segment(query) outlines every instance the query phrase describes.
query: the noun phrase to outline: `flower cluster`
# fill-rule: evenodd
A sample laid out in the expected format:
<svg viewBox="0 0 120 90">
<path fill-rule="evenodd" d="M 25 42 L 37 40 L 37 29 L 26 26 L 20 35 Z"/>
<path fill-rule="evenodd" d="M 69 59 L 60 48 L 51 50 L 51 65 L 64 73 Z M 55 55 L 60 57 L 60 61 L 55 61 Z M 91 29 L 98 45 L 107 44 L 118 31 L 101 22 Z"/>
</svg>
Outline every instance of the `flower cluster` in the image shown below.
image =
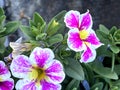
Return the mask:
<svg viewBox="0 0 120 90">
<path fill-rule="evenodd" d="M 57 15 L 47 24 L 41 16 L 37 12 L 33 16 L 33 20 L 30 20 L 30 26 L 20 25 L 20 30 L 27 35 L 28 39 L 27 41 L 27 37 L 24 41 L 20 38 L 14 42 L 10 42 L 6 49 L 2 48 L 5 45 L 0 46 L 0 59 L 5 58 L 4 60 L 8 66 L 6 66 L 4 62 L 0 60 L 0 90 L 74 90 L 79 89 L 83 90 L 83 88 L 87 90 L 94 90 L 98 89 L 103 90 L 103 89 L 107 90 L 110 86 L 110 90 L 114 90 L 112 88 L 117 85 L 119 90 L 120 85 L 118 84 L 120 83 L 118 79 L 120 74 L 119 70 L 120 66 L 119 56 L 120 52 L 120 41 L 119 37 L 120 33 L 120 30 L 114 27 L 110 31 L 103 26 L 101 26 L 100 30 L 97 30 L 97 36 L 92 27 L 93 23 L 91 14 L 88 11 L 82 14 L 77 11 L 72 10 L 67 12 L 63 11 Z M 3 35 L 7 35 L 11 33 L 15 31 L 14 28 L 19 26 L 19 22 L 14 22 L 6 24 L 0 34 L 1 35 L 0 42 L 4 41 Z M 112 63 L 108 62 L 112 64 L 112 68 L 104 64 L 104 62 L 100 62 L 100 59 L 104 60 L 112 58 Z M 65 25 L 69 28 L 69 31 L 63 34 Z M 80 61 L 75 59 L 81 56 Z M 97 47 L 99 52 L 98 51 L 96 55 L 96 51 Z M 100 47 L 104 42 L 104 46 Z M 83 64 L 91 62 L 93 62 L 89 64 Z M 101 52 L 105 50 L 105 53 Z M 85 63 L 79 63 L 83 61 Z M 0 13 L 2 12 L 0 8 Z M 8 30 L 12 31 L 10 33 Z M 107 48 L 109 44 L 109 49 Z M 2 57 L 7 55 L 7 57 Z M 2 19 L 5 16 L 1 17 Z M 100 39 L 102 42 L 101 44 Z M 117 59 L 117 66 L 116 64 Z M 102 77 L 95 77 L 100 76 Z M 96 37 L 99 36 L 99 40 L 98 37 Z M 12 74 L 12 79 L 11 77 Z M 106 81 L 107 78 L 107 83 Z"/>
<path fill-rule="evenodd" d="M 67 12 L 64 18 L 64 21 L 66 25 L 70 30 L 69 29 L 67 43 L 70 49 L 75 50 L 73 51 L 79 52 L 84 51 L 81 56 L 80 62 L 82 62 L 86 63 L 91 62 L 95 59 L 96 55 L 96 53 L 95 49 L 101 46 L 102 44 L 97 37 L 95 33 L 92 28 L 93 23 L 92 20 L 91 16 L 88 10 L 86 13 L 79 15 L 81 14 L 77 11 L 70 10 L 72 11 Z"/>
</svg>

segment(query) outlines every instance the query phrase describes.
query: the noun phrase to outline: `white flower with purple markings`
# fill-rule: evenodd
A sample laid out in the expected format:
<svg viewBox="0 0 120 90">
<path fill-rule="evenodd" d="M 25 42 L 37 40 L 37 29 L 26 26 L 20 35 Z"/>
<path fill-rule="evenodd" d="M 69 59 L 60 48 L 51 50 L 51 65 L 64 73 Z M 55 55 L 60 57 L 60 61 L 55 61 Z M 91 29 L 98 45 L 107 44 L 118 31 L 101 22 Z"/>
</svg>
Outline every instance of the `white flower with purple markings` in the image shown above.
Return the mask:
<svg viewBox="0 0 120 90">
<path fill-rule="evenodd" d="M 10 78 L 11 75 L 7 67 L 3 61 L 0 61 L 0 90 L 13 90 L 14 86 L 14 82 L 12 78 Z"/>
<path fill-rule="evenodd" d="M 60 83 L 64 80 L 65 76 L 65 74 L 63 70 L 63 65 L 58 60 L 54 59 L 54 54 L 52 50 L 48 48 L 45 48 L 43 49 L 39 47 L 36 47 L 32 52 L 30 55 L 30 57 L 28 57 L 24 55 L 19 55 L 15 58 L 13 60 L 10 67 L 12 73 L 14 77 L 20 78 L 20 79 L 16 84 L 15 88 L 17 89 L 15 90 L 61 90 L 61 86 Z"/>
<path fill-rule="evenodd" d="M 66 25 L 70 30 L 69 29 L 67 43 L 70 49 L 75 50 L 73 51 L 79 52 L 84 51 L 81 56 L 81 58 L 80 62 L 82 62 L 86 63 L 91 62 L 95 59 L 96 55 L 96 51 L 95 49 L 101 46 L 102 45 L 103 45 L 99 40 L 96 35 L 92 28 L 93 23 L 92 18 L 88 10 L 86 13 L 82 14 L 81 14 L 77 11 L 72 10 L 68 12 L 67 12 L 64 18 L 64 21 Z"/>
</svg>

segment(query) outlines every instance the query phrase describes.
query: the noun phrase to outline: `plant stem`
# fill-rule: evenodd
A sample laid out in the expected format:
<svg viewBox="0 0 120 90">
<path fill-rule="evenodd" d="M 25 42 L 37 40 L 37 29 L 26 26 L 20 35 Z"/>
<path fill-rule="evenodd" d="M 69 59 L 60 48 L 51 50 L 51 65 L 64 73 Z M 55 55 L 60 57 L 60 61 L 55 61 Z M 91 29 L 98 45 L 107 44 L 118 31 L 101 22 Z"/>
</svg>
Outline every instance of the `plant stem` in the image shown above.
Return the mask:
<svg viewBox="0 0 120 90">
<path fill-rule="evenodd" d="M 57 47 L 54 47 L 53 51 L 54 51 L 62 44 L 60 43 L 59 43 L 55 46 Z"/>
<path fill-rule="evenodd" d="M 112 57 L 112 67 L 111 71 L 113 72 L 114 70 L 115 58 L 115 54 L 113 52 Z"/>
</svg>

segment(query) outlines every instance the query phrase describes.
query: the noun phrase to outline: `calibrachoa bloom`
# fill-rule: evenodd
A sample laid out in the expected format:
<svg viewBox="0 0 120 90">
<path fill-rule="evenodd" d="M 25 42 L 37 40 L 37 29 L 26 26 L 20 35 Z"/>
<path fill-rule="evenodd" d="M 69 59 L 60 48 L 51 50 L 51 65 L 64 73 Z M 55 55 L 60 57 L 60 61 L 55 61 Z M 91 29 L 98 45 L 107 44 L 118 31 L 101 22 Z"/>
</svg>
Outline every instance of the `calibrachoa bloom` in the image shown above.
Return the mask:
<svg viewBox="0 0 120 90">
<path fill-rule="evenodd" d="M 64 80 L 65 76 L 64 72 L 63 71 L 63 67 L 61 63 L 60 62 L 60 61 L 54 59 L 54 54 L 52 50 L 48 48 L 45 48 L 43 49 L 39 47 L 36 47 L 32 52 L 30 55 L 30 57 L 28 57 L 24 55 L 20 55 L 13 59 L 13 60 L 10 67 L 11 71 L 13 75 L 14 76 L 18 78 L 21 78 L 21 80 L 19 80 L 16 84 L 15 88 L 17 89 L 15 90 L 60 90 L 61 88 L 61 87 L 60 83 Z"/>
<path fill-rule="evenodd" d="M 85 12 L 87 13 L 81 14 L 77 11 L 70 10 L 72 11 L 67 12 L 64 18 L 64 22 L 65 22 L 67 27 L 70 29 L 68 33 L 68 36 L 67 43 L 70 49 L 75 50 L 73 51 L 79 52 L 84 51 L 81 56 L 81 58 L 80 62 L 84 62 L 86 63 L 91 62 L 95 59 L 96 55 L 96 50 L 94 50 L 102 45 L 102 44 L 97 37 L 95 33 L 92 28 L 92 24 L 93 24 L 91 15 L 90 15 L 89 11 Z"/>
<path fill-rule="evenodd" d="M 10 78 L 11 75 L 8 69 L 3 61 L 0 61 L 0 90 L 13 90 L 14 86 L 14 82 L 13 79 Z"/>
</svg>

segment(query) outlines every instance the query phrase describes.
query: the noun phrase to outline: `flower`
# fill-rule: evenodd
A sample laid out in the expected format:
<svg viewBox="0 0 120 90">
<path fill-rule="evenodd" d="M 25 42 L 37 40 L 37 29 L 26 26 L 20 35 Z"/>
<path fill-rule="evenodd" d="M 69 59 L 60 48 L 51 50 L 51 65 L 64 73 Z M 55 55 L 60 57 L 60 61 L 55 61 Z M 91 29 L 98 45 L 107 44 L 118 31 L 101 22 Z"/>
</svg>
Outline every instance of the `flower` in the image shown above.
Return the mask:
<svg viewBox="0 0 120 90">
<path fill-rule="evenodd" d="M 7 62 L 7 63 L 12 61 L 12 59 L 26 51 L 30 51 L 32 48 L 32 44 L 28 43 L 22 43 L 22 37 L 20 37 L 17 41 L 13 42 L 10 42 L 10 46 L 12 49 L 13 50 L 12 53 L 11 52 L 8 56 L 4 57 L 5 62 Z"/>
<path fill-rule="evenodd" d="M 65 76 L 64 72 L 63 71 L 63 67 L 61 63 L 60 62 L 60 61 L 54 59 L 54 54 L 52 50 L 48 48 L 45 48 L 43 49 L 39 47 L 36 47 L 31 53 L 29 59 L 28 57 L 24 55 L 20 55 L 13 59 L 13 60 L 10 67 L 11 71 L 13 75 L 14 76 L 18 78 L 23 78 L 17 82 L 16 85 L 16 89 L 19 90 L 60 90 L 61 88 L 61 87 L 60 83 L 64 80 Z"/>
<path fill-rule="evenodd" d="M 81 14 L 77 11 L 70 10 L 72 11 L 67 12 L 64 18 L 64 21 L 66 25 L 70 30 L 69 29 L 67 43 L 69 48 L 77 52 L 79 52 L 84 51 L 81 56 L 80 62 L 82 62 L 86 63 L 91 62 L 95 59 L 96 55 L 96 53 L 95 49 L 101 46 L 102 45 L 103 45 L 99 40 L 96 35 L 92 28 L 93 22 L 92 23 L 92 18 L 88 10 L 86 13 L 79 15 Z"/>
<path fill-rule="evenodd" d="M 14 86 L 14 82 L 12 78 L 10 78 L 11 75 L 8 69 L 3 61 L 0 61 L 0 90 L 13 90 Z"/>
<path fill-rule="evenodd" d="M 22 43 L 22 37 L 20 38 L 15 42 L 10 42 L 10 46 L 13 50 L 11 54 L 12 56 L 12 58 L 14 58 L 19 55 L 25 51 L 30 51 L 32 47 L 33 46 L 29 43 Z"/>
</svg>

